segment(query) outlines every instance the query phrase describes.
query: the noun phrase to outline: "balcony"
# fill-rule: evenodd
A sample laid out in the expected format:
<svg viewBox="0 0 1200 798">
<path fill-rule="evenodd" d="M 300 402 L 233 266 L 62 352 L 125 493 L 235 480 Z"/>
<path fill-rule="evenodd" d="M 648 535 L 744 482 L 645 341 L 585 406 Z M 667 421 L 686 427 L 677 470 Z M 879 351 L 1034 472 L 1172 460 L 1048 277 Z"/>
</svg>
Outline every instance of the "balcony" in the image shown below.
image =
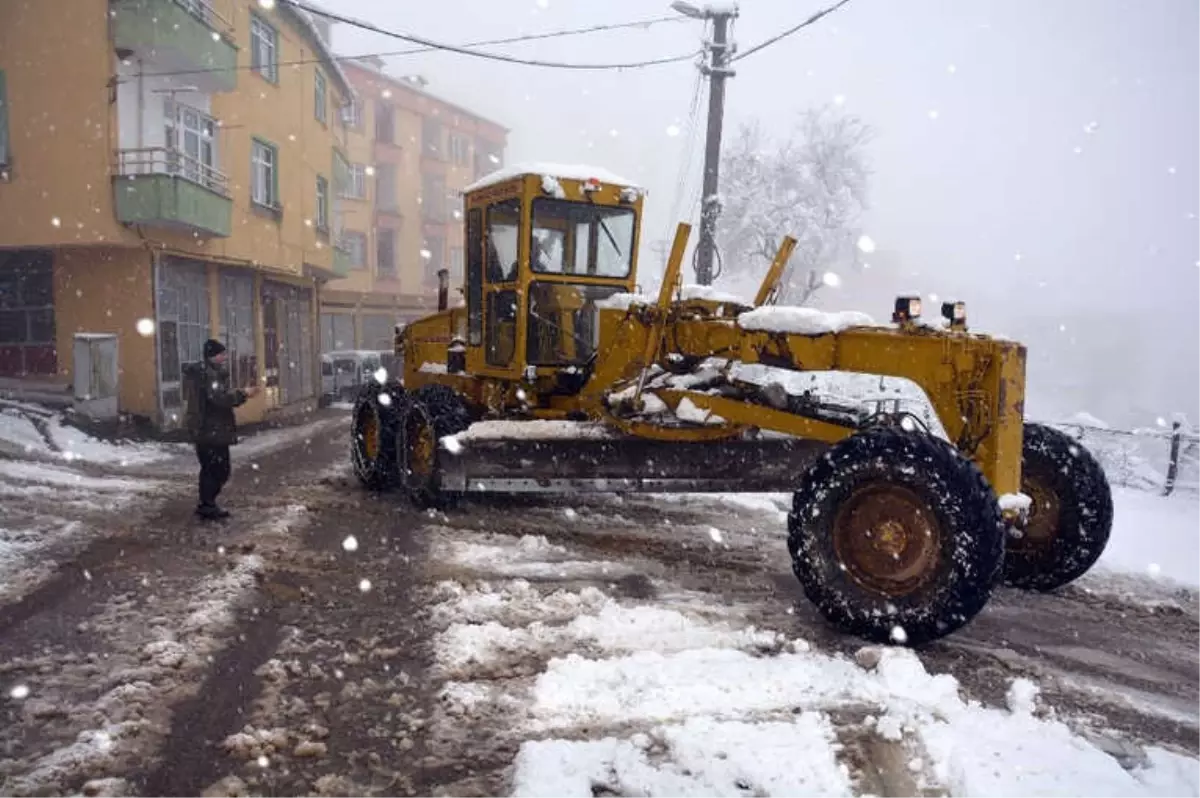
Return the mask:
<svg viewBox="0 0 1200 798">
<path fill-rule="evenodd" d="M 237 49 L 233 42 L 233 30 L 231 24 L 219 15 L 207 0 L 111 0 L 113 43 L 119 54 L 126 52 L 149 61 L 157 68 L 152 71 L 190 71 L 186 81 L 205 92 L 231 91 L 236 87 Z"/>
<path fill-rule="evenodd" d="M 119 221 L 125 224 L 139 224 L 214 237 L 228 237 L 231 233 L 232 201 L 229 194 L 227 177 L 216 169 L 178 150 L 166 148 L 145 148 L 118 151 L 117 175 L 113 182 L 116 214 Z"/>
</svg>

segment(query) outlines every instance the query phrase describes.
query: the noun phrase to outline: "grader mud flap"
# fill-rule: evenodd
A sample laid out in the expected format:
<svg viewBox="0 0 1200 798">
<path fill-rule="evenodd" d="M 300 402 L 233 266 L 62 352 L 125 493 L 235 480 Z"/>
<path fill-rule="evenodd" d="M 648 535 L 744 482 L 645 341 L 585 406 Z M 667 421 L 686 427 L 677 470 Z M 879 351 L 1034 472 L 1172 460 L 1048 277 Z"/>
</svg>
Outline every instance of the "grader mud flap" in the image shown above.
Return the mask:
<svg viewBox="0 0 1200 798">
<path fill-rule="evenodd" d="M 804 470 L 827 448 L 823 443 L 792 438 L 685 443 L 620 437 L 599 439 L 563 439 L 541 440 L 519 439 L 475 440 L 438 452 L 441 490 L 477 493 L 674 492 L 769 492 L 794 490 Z"/>
</svg>

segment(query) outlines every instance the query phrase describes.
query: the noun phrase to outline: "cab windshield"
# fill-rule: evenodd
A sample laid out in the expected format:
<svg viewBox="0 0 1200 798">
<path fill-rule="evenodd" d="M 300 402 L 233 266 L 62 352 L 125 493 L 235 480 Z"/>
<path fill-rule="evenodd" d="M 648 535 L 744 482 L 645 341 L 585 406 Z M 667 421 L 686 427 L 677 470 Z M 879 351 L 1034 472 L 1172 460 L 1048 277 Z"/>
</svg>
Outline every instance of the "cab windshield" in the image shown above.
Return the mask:
<svg viewBox="0 0 1200 798">
<path fill-rule="evenodd" d="M 533 203 L 530 256 L 532 271 L 544 274 L 584 275 L 608 278 L 623 278 L 630 275 L 635 223 L 633 208 L 604 206 L 539 197 Z"/>
</svg>

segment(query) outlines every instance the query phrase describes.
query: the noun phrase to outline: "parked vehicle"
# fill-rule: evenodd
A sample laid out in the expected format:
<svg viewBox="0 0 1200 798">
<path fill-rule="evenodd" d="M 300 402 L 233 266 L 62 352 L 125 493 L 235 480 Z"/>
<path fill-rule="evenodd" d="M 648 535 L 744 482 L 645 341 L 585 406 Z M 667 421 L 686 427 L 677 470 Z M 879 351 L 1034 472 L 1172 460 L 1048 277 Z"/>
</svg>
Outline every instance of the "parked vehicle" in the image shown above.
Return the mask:
<svg viewBox="0 0 1200 798">
<path fill-rule="evenodd" d="M 371 350 L 346 350 L 326 353 L 321 356 L 322 406 L 338 402 L 353 402 L 363 386 L 373 379 L 381 368 L 386 369 L 388 378 L 397 379 L 402 368 L 399 358 L 391 352 Z"/>
</svg>

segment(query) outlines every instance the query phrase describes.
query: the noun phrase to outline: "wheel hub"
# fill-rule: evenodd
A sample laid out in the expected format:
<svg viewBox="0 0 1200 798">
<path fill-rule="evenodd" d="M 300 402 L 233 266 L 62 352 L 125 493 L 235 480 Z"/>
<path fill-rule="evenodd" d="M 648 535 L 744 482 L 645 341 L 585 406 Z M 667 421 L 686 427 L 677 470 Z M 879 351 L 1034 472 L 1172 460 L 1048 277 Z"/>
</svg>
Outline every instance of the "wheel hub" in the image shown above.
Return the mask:
<svg viewBox="0 0 1200 798">
<path fill-rule="evenodd" d="M 375 411 L 371 409 L 365 413 L 362 425 L 362 433 L 364 445 L 364 453 L 367 459 L 372 462 L 377 458 L 380 448 L 380 426 L 378 417 Z"/>
<path fill-rule="evenodd" d="M 939 561 L 941 530 L 926 502 L 910 489 L 899 485 L 873 484 L 859 489 L 846 500 L 838 511 L 833 524 L 833 543 L 841 566 L 856 583 L 868 590 L 891 597 L 906 595 L 920 588 L 933 576 Z"/>
<path fill-rule="evenodd" d="M 1048 548 L 1057 535 L 1062 509 L 1060 500 L 1057 494 L 1049 485 L 1045 475 L 1027 472 L 1022 477 L 1022 492 L 1031 499 L 1026 521 L 1020 536 L 1009 540 L 1009 547 L 1022 551 L 1036 551 Z"/>
</svg>

